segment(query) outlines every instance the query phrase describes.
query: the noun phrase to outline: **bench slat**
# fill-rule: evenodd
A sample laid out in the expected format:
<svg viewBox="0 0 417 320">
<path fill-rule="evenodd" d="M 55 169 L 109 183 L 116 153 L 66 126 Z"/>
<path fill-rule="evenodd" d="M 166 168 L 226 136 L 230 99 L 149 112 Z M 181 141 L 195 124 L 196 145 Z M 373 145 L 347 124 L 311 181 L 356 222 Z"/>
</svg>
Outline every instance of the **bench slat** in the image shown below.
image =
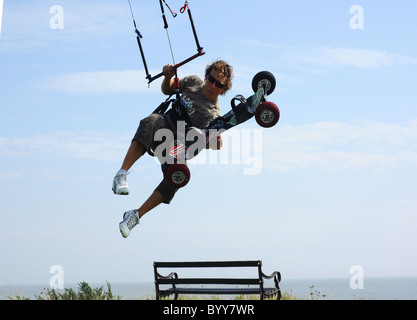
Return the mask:
<svg viewBox="0 0 417 320">
<path fill-rule="evenodd" d="M 184 294 L 241 294 L 260 294 L 260 288 L 177 288 L 175 289 L 171 288 L 166 290 L 160 290 L 161 295 Z M 263 290 L 266 295 L 276 293 L 278 290 L 275 288 L 267 288 Z"/>
<path fill-rule="evenodd" d="M 211 267 L 252 267 L 260 265 L 262 261 L 256 260 L 254 261 L 213 261 L 191 262 L 154 262 L 154 266 L 158 268 L 181 268 L 194 267 L 198 268 Z"/>
<path fill-rule="evenodd" d="M 155 282 L 160 285 L 169 285 L 176 284 L 174 285 L 185 284 L 227 284 L 231 285 L 235 284 L 246 285 L 259 285 L 261 281 L 257 278 L 248 279 L 242 278 L 235 279 L 237 278 L 180 278 L 178 279 L 157 279 Z"/>
</svg>

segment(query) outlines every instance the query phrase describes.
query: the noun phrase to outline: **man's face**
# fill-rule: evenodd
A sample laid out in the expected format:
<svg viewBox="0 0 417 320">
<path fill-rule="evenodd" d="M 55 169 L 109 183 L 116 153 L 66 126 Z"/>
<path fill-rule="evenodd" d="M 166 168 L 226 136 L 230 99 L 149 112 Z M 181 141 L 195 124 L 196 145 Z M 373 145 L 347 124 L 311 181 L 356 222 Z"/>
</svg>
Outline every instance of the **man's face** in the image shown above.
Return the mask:
<svg viewBox="0 0 417 320">
<path fill-rule="evenodd" d="M 219 95 L 223 92 L 223 87 L 226 81 L 225 77 L 221 76 L 217 70 L 212 70 L 208 77 L 206 79 L 206 83 L 203 89 L 203 93 L 206 99 L 210 101 L 217 99 Z"/>
</svg>

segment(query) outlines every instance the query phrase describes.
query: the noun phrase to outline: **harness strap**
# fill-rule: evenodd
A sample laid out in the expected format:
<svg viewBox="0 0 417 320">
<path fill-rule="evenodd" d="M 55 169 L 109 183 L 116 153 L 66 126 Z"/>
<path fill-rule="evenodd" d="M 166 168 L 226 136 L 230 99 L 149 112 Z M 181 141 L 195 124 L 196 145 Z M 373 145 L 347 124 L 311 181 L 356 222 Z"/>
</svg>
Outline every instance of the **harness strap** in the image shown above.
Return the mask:
<svg viewBox="0 0 417 320">
<path fill-rule="evenodd" d="M 162 0 L 168 8 L 175 19 L 175 17 L 177 16 L 177 12 L 176 14 L 165 1 L 166 0 Z"/>
<path fill-rule="evenodd" d="M 184 5 L 180 10 L 180 12 L 183 14 L 184 13 L 188 6 L 188 0 L 187 2 L 186 0 Z"/>
</svg>

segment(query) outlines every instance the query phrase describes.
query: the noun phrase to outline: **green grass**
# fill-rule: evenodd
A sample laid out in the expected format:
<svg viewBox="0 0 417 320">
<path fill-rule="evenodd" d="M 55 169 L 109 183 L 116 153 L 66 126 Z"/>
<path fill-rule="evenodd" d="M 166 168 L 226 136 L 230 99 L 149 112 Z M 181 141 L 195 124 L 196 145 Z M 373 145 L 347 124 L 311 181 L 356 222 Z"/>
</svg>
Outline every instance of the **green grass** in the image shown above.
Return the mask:
<svg viewBox="0 0 417 320">
<path fill-rule="evenodd" d="M 225 300 L 227 299 L 216 295 L 212 296 L 208 295 L 198 296 L 200 295 L 179 295 L 177 300 Z M 228 299 L 226 300 L 248 301 L 255 300 L 260 300 L 260 296 L 258 295 L 245 295 L 241 294 L 243 295 L 232 296 Z M 296 297 L 291 294 L 287 293 L 283 293 L 281 297 L 281 300 L 297 300 Z M 174 298 L 165 298 L 161 300 L 171 300 Z M 264 299 L 267 300 L 276 300 L 276 298 L 267 298 L 269 299 Z"/>
<path fill-rule="evenodd" d="M 114 295 L 111 289 L 111 285 L 107 281 L 107 290 L 105 290 L 103 286 L 96 288 L 91 288 L 87 282 L 80 282 L 78 285 L 78 290 L 70 289 L 65 289 L 63 293 L 59 293 L 54 289 L 46 289 L 38 295 L 35 295 L 35 300 L 119 300 L 123 299 L 122 296 Z M 226 300 L 226 299 L 220 296 L 215 296 L 205 295 L 201 296 L 195 295 L 179 295 L 178 299 L 181 300 Z M 236 295 L 227 300 L 260 300 L 260 295 Z M 320 300 L 325 298 L 326 296 L 317 290 L 313 291 L 314 287 L 313 285 L 310 289 L 310 300 Z M 299 300 L 292 293 L 284 292 L 281 298 L 283 300 Z M 139 297 L 133 300 L 155 300 L 155 295 L 148 294 L 144 297 Z M 9 300 L 30 300 L 30 298 L 18 295 L 12 297 L 8 297 Z M 173 295 L 169 298 L 165 298 L 164 300 L 173 300 Z M 276 300 L 275 298 L 267 299 L 268 300 Z"/>
<path fill-rule="evenodd" d="M 35 300 L 120 300 L 123 298 L 120 296 L 115 296 L 112 292 L 110 283 L 106 281 L 107 285 L 107 292 L 103 286 L 96 288 L 91 288 L 89 284 L 85 282 L 79 282 L 78 285 L 78 292 L 72 289 L 65 289 L 64 293 L 59 293 L 54 289 L 45 289 L 45 292 L 41 292 L 39 295 L 35 295 Z M 31 299 L 21 296 L 16 296 L 12 297 L 7 297 L 11 300 L 29 300 Z"/>
</svg>

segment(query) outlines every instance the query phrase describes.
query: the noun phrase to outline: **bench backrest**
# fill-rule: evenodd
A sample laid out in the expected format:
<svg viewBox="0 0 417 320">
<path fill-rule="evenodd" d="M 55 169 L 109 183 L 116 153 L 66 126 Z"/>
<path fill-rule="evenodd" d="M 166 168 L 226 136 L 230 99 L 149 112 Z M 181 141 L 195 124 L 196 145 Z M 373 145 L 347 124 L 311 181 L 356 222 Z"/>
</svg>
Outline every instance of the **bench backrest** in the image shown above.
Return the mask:
<svg viewBox="0 0 417 320">
<path fill-rule="evenodd" d="M 228 284 L 253 285 L 262 285 L 263 282 L 262 277 L 262 262 L 259 260 L 255 260 L 251 261 L 211 261 L 189 262 L 154 262 L 154 268 L 155 282 L 158 284 Z M 256 267 L 258 270 L 258 278 L 184 278 L 168 278 L 162 277 L 158 272 L 158 268 L 228 268 L 232 267 Z"/>
</svg>

